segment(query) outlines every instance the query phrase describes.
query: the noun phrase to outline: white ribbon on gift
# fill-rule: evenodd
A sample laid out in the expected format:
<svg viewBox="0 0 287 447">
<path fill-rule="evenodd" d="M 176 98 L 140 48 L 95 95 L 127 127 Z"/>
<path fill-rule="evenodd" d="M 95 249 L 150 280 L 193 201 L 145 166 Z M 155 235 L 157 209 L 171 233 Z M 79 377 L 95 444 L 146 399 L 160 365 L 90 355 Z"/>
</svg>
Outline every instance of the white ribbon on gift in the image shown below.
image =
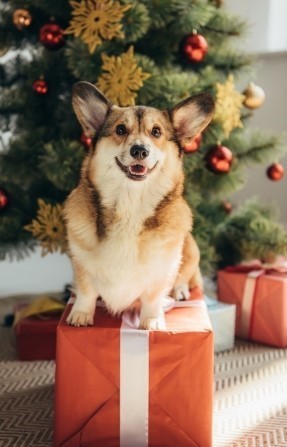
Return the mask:
<svg viewBox="0 0 287 447">
<path fill-rule="evenodd" d="M 251 325 L 252 312 L 254 301 L 256 284 L 258 277 L 264 274 L 265 270 L 255 270 L 248 273 L 244 288 L 242 304 L 242 311 L 240 329 L 240 336 L 244 338 L 249 338 L 250 327 Z"/>
<path fill-rule="evenodd" d="M 120 447 L 148 447 L 149 396 L 149 330 L 139 330 L 139 316 L 127 311 L 123 315 L 120 337 Z M 205 307 L 204 300 L 184 301 L 176 301 L 170 298 L 164 298 L 162 304 L 164 312 L 180 307 Z"/>
<path fill-rule="evenodd" d="M 149 392 L 149 331 L 138 329 L 139 323 L 139 319 L 138 315 L 124 312 L 120 332 L 120 447 L 144 447 L 148 446 L 148 401 L 147 397 Z"/>
<path fill-rule="evenodd" d="M 122 317 L 122 324 L 120 330 L 120 447 L 148 447 L 149 396 L 149 330 L 139 330 L 139 317 L 138 313 L 131 311 L 125 311 Z M 169 297 L 162 299 L 162 306 L 165 313 L 175 308 L 190 307 L 206 307 L 204 300 L 182 301 L 176 301 Z M 73 304 L 76 298 L 72 297 L 68 300 L 68 304 Z M 97 301 L 97 307 L 104 307 L 103 301 Z"/>
</svg>

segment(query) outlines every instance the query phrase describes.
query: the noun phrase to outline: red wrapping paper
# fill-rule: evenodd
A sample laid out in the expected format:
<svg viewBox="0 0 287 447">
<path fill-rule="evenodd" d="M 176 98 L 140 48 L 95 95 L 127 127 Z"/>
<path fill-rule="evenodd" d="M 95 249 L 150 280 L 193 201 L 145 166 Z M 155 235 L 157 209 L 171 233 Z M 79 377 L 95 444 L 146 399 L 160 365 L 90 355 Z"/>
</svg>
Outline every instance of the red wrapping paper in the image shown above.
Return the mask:
<svg viewBox="0 0 287 447">
<path fill-rule="evenodd" d="M 236 335 L 242 338 L 245 338 L 276 347 L 287 347 L 287 272 L 281 268 L 276 269 L 268 268 L 262 270 L 262 266 L 258 265 L 243 265 L 228 268 L 218 272 L 218 297 L 220 301 L 232 304 L 236 304 L 237 308 L 236 313 Z M 246 295 L 246 286 L 250 273 L 258 271 L 259 275 L 256 280 L 253 297 L 250 309 L 247 316 L 248 322 L 248 333 L 243 336 L 242 329 L 242 325 L 246 323 L 243 310 L 244 302 Z"/>
<path fill-rule="evenodd" d="M 211 447 L 213 379 L 213 334 L 206 309 L 201 307 L 173 309 L 166 314 L 167 330 L 150 332 L 149 341 L 149 402 L 148 443 L 149 447 Z M 121 320 L 110 317 L 102 307 L 97 309 L 93 327 L 85 328 L 76 328 L 66 325 L 65 320 L 70 310 L 68 306 L 58 327 L 56 374 L 55 425 L 54 447 L 119 447 L 120 419 L 119 413 L 120 397 L 119 393 L 120 383 L 120 334 Z"/>
<path fill-rule="evenodd" d="M 57 327 L 60 320 L 61 314 L 57 313 L 58 314 L 48 314 L 44 316 L 38 316 L 26 318 L 20 321 L 15 328 L 17 357 L 22 361 L 41 360 L 54 360 L 56 357 L 56 337 Z"/>
</svg>

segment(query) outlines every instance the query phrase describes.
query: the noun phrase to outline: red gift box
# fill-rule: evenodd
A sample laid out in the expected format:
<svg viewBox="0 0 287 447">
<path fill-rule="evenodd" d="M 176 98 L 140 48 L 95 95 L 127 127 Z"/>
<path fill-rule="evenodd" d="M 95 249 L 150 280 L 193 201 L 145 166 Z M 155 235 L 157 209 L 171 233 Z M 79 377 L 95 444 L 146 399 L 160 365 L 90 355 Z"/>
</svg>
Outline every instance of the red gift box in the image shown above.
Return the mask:
<svg viewBox="0 0 287 447">
<path fill-rule="evenodd" d="M 61 313 L 53 313 L 49 314 L 27 317 L 20 320 L 15 327 L 17 355 L 18 359 L 23 361 L 40 360 L 54 360 L 56 357 L 56 334 L 58 325 L 61 317 Z M 22 310 L 25 305 L 21 304 L 15 307 L 15 312 Z"/>
<path fill-rule="evenodd" d="M 93 327 L 81 328 L 68 326 L 65 321 L 71 308 L 69 304 L 58 327 L 57 342 L 55 418 L 54 447 L 175 447 L 212 447 L 213 364 L 213 335 L 207 311 L 204 303 L 201 299 L 193 302 L 192 307 L 174 308 L 165 314 L 166 331 L 142 331 L 134 327 L 126 318 L 126 313 L 119 319 L 111 317 L 104 308 L 97 308 Z"/>
<path fill-rule="evenodd" d="M 285 267 L 277 266 L 266 268 L 259 263 L 252 265 L 241 265 L 227 268 L 218 272 L 218 297 L 220 301 L 232 304 L 236 304 L 236 328 L 235 332 L 238 337 L 255 341 L 277 347 L 287 347 L 287 271 Z"/>
</svg>

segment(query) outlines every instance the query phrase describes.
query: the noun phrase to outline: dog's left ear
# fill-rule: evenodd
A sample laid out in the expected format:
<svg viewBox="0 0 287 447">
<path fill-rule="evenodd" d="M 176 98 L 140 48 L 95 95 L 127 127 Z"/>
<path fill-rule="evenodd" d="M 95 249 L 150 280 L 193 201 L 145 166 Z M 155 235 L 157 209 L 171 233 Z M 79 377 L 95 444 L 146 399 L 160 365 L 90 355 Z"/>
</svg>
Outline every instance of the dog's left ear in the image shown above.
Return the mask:
<svg viewBox="0 0 287 447">
<path fill-rule="evenodd" d="M 179 142 L 182 147 L 190 143 L 191 140 L 207 126 L 213 117 L 214 109 L 214 101 L 211 95 L 206 93 L 201 93 L 186 99 L 175 106 L 170 112 L 171 120 Z"/>
<path fill-rule="evenodd" d="M 93 84 L 83 81 L 73 85 L 72 96 L 72 102 L 74 110 L 86 136 L 90 138 L 96 134 L 104 122 L 108 112 L 112 105 L 109 101 Z"/>
</svg>

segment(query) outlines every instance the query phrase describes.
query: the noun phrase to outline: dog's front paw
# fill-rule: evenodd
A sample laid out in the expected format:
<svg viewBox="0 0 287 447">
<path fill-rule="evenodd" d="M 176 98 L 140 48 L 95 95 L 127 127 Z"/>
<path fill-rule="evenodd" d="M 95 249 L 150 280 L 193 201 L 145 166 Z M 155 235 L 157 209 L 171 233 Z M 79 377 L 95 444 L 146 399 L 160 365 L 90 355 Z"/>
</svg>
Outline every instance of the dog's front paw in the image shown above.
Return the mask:
<svg viewBox="0 0 287 447">
<path fill-rule="evenodd" d="M 73 308 L 67 318 L 66 322 L 71 325 L 79 327 L 82 326 L 89 326 L 87 325 L 93 326 L 94 314 L 93 312 L 84 312 Z"/>
<path fill-rule="evenodd" d="M 144 318 L 144 319 L 140 321 L 139 329 L 148 330 L 165 330 L 165 322 L 163 317 L 158 317 L 160 318 Z"/>
<path fill-rule="evenodd" d="M 177 301 L 184 300 L 188 300 L 190 296 L 189 286 L 186 282 L 175 287 L 172 292 L 172 297 Z"/>
</svg>

